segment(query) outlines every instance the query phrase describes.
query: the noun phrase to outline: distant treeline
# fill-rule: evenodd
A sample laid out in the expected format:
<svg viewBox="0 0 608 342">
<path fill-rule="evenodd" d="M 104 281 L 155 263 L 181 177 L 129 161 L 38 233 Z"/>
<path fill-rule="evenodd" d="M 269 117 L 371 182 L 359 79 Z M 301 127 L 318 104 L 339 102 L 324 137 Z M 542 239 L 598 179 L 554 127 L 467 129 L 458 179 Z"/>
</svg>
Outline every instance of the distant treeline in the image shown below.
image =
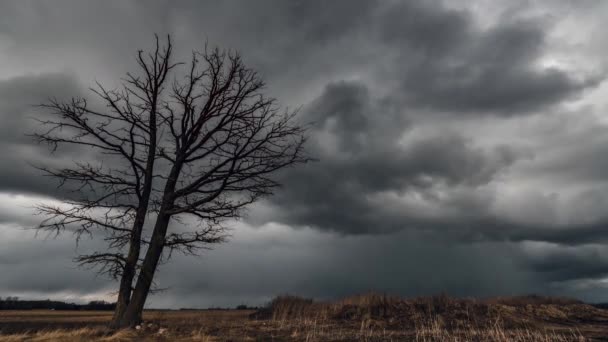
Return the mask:
<svg viewBox="0 0 608 342">
<path fill-rule="evenodd" d="M 60 301 L 44 300 L 21 300 L 17 297 L 7 297 L 3 299 L 0 297 L 0 310 L 32 310 L 37 309 L 60 310 L 114 310 L 115 306 L 115 303 L 109 303 L 105 301 L 92 301 L 87 304 L 82 304 L 68 303 Z"/>
</svg>

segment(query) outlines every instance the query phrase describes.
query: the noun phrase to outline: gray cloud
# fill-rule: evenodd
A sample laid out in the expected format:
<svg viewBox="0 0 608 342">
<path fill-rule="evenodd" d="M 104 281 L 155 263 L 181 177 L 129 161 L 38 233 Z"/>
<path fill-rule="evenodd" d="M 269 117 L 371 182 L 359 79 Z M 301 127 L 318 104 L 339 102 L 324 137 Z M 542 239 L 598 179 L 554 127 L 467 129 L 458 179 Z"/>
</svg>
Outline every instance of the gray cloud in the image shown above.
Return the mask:
<svg viewBox="0 0 608 342">
<path fill-rule="evenodd" d="M 52 74 L 27 75 L 0 81 L 0 120 L 2 124 L 0 128 L 0 147 L 4 151 L 2 163 L 0 165 L 0 190 L 20 193 L 24 192 L 52 196 L 64 196 L 66 192 L 57 188 L 58 182 L 43 176 L 31 165 L 45 163 L 57 166 L 71 163 L 75 160 L 84 158 L 88 154 L 86 149 L 67 146 L 51 156 L 47 146 L 40 146 L 28 135 L 40 130 L 37 120 L 44 120 L 47 114 L 35 107 L 51 98 L 68 99 L 82 94 L 81 87 L 72 75 L 60 73 Z"/>
<path fill-rule="evenodd" d="M 540 255 L 534 256 L 527 260 L 527 266 L 536 272 L 541 273 L 547 280 L 560 282 L 579 279 L 595 279 L 605 277 L 608 273 L 608 259 L 603 246 L 599 245 L 590 245 L 577 248 L 550 248 L 547 252 Z"/>
<path fill-rule="evenodd" d="M 278 206 L 277 215 L 288 223 L 309 225 L 345 233 L 381 233 L 424 225 L 424 217 L 408 217 L 412 212 L 392 212 L 384 199 L 374 200 L 373 196 L 381 196 L 388 192 L 406 195 L 423 196 L 424 200 L 448 210 L 463 211 L 484 208 L 486 204 L 472 191 L 465 195 L 468 187 L 475 188 L 486 184 L 518 158 L 518 153 L 505 146 L 499 146 L 488 149 L 477 148 L 464 138 L 456 134 L 446 133 L 436 136 L 426 136 L 403 144 L 401 140 L 408 130 L 408 121 L 402 112 L 388 106 L 381 100 L 373 100 L 365 87 L 359 84 L 343 82 L 327 86 L 324 92 L 308 109 L 309 115 L 316 123 L 312 141 L 309 145 L 310 153 L 318 157 L 320 162 L 291 170 L 283 176 L 286 185 L 283 191 L 270 198 L 271 203 Z M 446 197 L 440 195 L 438 187 L 449 191 Z M 464 186 L 464 191 L 451 189 Z"/>
<path fill-rule="evenodd" d="M 160 283 L 171 290 L 151 303 L 158 306 L 258 304 L 278 293 L 289 292 L 320 297 L 338 296 L 375 289 L 410 295 L 446 292 L 459 295 L 519 294 L 533 292 L 571 294 L 590 300 L 606 299 L 601 286 L 607 259 L 602 250 L 607 242 L 605 206 L 608 202 L 605 158 L 606 147 L 604 63 L 596 62 L 608 46 L 598 36 L 605 20 L 600 2 L 586 2 L 591 9 L 573 9 L 564 4 L 531 4 L 525 1 L 502 9 L 495 3 L 473 4 L 442 1 L 225 1 L 221 2 L 113 1 L 85 5 L 68 0 L 45 4 L 31 1 L 0 5 L 0 53 L 7 57 L 0 67 L 0 218 L 3 245 L 0 249 L 0 272 L 15 275 L 0 282 L 0 296 L 21 293 L 52 296 L 107 294 L 113 286 L 70 264 L 75 249 L 69 234 L 44 242 L 18 230 L 37 222 L 25 209 L 41 196 L 64 197 L 51 180 L 42 177 L 27 164 L 41 161 L 63 166 L 90 156 L 87 151 L 68 149 L 51 156 L 44 147 L 37 146 L 23 134 L 38 126 L 26 117 L 45 115 L 29 106 L 51 96 L 66 97 L 83 94 L 94 78 L 112 86 L 132 66 L 135 49 L 150 47 L 153 33 L 173 33 L 178 55 L 187 57 L 191 48 L 200 48 L 206 42 L 240 50 L 246 62 L 261 72 L 268 81 L 268 94 L 291 106 L 302 106 L 302 121 L 313 122 L 309 150 L 320 161 L 280 174 L 285 188 L 252 209 L 243 226 L 237 223 L 234 240 L 199 259 L 179 257 L 162 269 Z M 562 18 L 539 15 L 566 8 L 569 16 Z M 82 248 L 100 249 L 94 241 Z"/>
<path fill-rule="evenodd" d="M 470 13 L 444 9 L 436 6 L 422 5 L 411 2 L 404 2 L 392 7 L 385 8 L 380 18 L 382 36 L 389 46 L 397 46 L 399 52 L 393 68 L 400 77 L 401 91 L 397 96 L 401 95 L 416 105 L 448 112 L 493 113 L 510 116 L 526 114 L 546 106 L 552 106 L 580 95 L 581 91 L 596 86 L 601 79 L 598 75 L 588 76 L 574 74 L 555 67 L 544 67 L 538 65 L 545 52 L 546 26 L 542 20 L 513 19 L 498 23 L 487 29 L 476 27 Z"/>
</svg>

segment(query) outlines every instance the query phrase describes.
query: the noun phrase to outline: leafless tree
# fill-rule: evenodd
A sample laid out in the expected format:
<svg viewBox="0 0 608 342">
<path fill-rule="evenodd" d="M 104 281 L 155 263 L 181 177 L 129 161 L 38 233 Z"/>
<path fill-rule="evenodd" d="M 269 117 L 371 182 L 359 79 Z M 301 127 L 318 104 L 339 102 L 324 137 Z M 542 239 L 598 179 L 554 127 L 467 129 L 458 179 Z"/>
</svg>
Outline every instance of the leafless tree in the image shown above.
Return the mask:
<svg viewBox="0 0 608 342">
<path fill-rule="evenodd" d="M 136 326 L 141 320 L 145 301 L 152 288 L 154 275 L 160 262 L 176 251 L 193 254 L 227 238 L 226 222 L 242 217 L 243 209 L 263 196 L 269 195 L 280 185 L 272 175 L 278 170 L 310 160 L 303 151 L 306 129 L 295 121 L 295 112 L 281 110 L 274 99 L 264 96 L 264 83 L 256 72 L 246 67 L 238 53 L 205 48 L 202 52 L 193 52 L 190 63 L 173 63 L 171 39 L 162 48 L 157 37 L 155 50 L 150 53 L 138 52 L 139 74 L 127 73 L 122 89 L 108 90 L 98 84 L 93 92 L 108 106 L 103 110 L 92 110 L 85 99 L 77 98 L 68 103 L 53 100 L 42 106 L 50 109 L 55 119 L 40 121 L 48 129 L 33 136 L 40 142 L 50 144 L 53 149 L 65 144 L 84 146 L 98 151 L 105 157 L 95 162 L 80 162 L 69 168 L 57 169 L 41 167 L 44 172 L 59 179 L 62 184 L 75 184 L 80 196 L 58 206 L 42 205 L 38 210 L 47 217 L 38 228 L 60 232 L 70 228 L 78 236 L 100 232 L 108 243 L 107 250 L 77 257 L 79 264 L 97 266 L 98 270 L 120 280 L 117 305 L 112 325 L 116 327 Z M 153 229 L 146 234 L 145 218 L 155 218 Z M 187 215 L 195 219 L 196 225 L 178 225 Z"/>
</svg>

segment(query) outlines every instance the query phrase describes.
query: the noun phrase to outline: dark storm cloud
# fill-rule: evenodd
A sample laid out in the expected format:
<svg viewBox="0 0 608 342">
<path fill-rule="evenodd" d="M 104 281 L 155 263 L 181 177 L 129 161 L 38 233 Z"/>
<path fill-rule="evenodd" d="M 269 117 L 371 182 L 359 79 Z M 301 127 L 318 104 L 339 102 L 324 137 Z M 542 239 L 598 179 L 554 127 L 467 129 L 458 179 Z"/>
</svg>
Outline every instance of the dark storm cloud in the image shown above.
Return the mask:
<svg viewBox="0 0 608 342">
<path fill-rule="evenodd" d="M 408 122 L 402 111 L 387 104 L 383 101 L 373 99 L 362 84 L 342 82 L 328 85 L 322 95 L 309 106 L 306 117 L 315 120 L 314 129 L 309 147 L 310 153 L 319 158 L 319 162 L 290 170 L 284 176 L 285 188 L 275 196 L 270 198 L 271 202 L 279 207 L 278 214 L 288 223 L 313 226 L 345 233 L 383 233 L 428 224 L 408 216 L 412 213 L 391 211 L 385 200 L 374 201 L 373 197 L 388 192 L 400 194 L 417 194 L 429 201 L 464 214 L 469 210 L 484 210 L 486 203 L 473 192 L 465 193 L 469 187 L 475 188 L 486 184 L 518 158 L 517 152 L 503 145 L 487 149 L 477 148 L 464 137 L 448 132 L 435 136 L 426 136 L 404 143 L 400 140 L 409 131 Z M 433 192 L 438 184 L 448 189 L 462 187 L 466 191 L 459 191 L 443 196 Z"/>
<path fill-rule="evenodd" d="M 439 6 L 430 6 L 426 3 L 403 2 L 382 10 L 379 20 L 383 39 L 390 46 L 400 49 L 394 68 L 397 75 L 401 77 L 401 95 L 415 104 L 448 112 L 495 113 L 502 115 L 525 115 L 544 106 L 551 106 L 579 95 L 581 91 L 597 85 L 600 78 L 573 74 L 557 68 L 538 66 L 544 53 L 545 25 L 541 20 L 506 20 L 484 30 L 477 27 L 470 13 L 444 9 Z"/>
<path fill-rule="evenodd" d="M 33 230 L 24 230 L 14 225 L 6 225 L 0 224 L 0 236 L 3 242 L 3 246 L 0 255 L 0 269 L 5 275 L 0 282 L 0 296 L 18 295 L 30 298 L 48 298 L 49 294 L 57 298 L 69 297 L 69 300 L 79 300 L 79 297 L 92 293 L 98 293 L 97 298 L 106 296 L 111 292 L 110 281 L 102 278 L 97 278 L 91 273 L 78 268 L 71 262 L 76 250 L 72 236 L 68 234 L 57 237 L 49 237 L 39 236 L 35 239 Z M 92 249 L 96 245 L 84 240 L 80 250 Z"/>
<path fill-rule="evenodd" d="M 498 147 L 487 153 L 481 149 L 473 147 L 467 139 L 447 130 L 436 136 L 428 136 L 405 142 L 400 140 L 410 132 L 411 127 L 404 109 L 382 99 L 373 99 L 365 85 L 353 82 L 341 82 L 327 85 L 322 95 L 308 106 L 304 118 L 314 120 L 314 130 L 310 133 L 317 138 L 310 143 L 311 154 L 318 156 L 329 169 L 328 174 L 341 174 L 346 177 L 353 176 L 359 184 L 379 190 L 399 190 L 413 183 L 421 185 L 425 179 L 434 179 L 452 184 L 464 184 L 478 185 L 488 182 L 495 173 L 515 160 L 517 153 L 504 146 Z"/>
<path fill-rule="evenodd" d="M 537 165 L 530 165 L 530 174 L 538 177 L 551 177 L 563 182 L 571 183 L 584 181 L 591 183 L 604 181 L 608 180 L 608 161 L 604 156 L 608 155 L 608 127 L 593 117 L 586 111 L 575 113 L 576 119 L 556 121 L 559 126 L 549 125 L 550 132 L 544 138 L 552 147 L 545 154 L 545 160 Z"/>
<path fill-rule="evenodd" d="M 538 257 L 527 260 L 527 266 L 547 279 L 551 281 L 565 281 L 579 279 L 600 279 L 608 275 L 608 259 L 603 250 L 605 248 L 596 246 L 595 248 L 584 248 L 561 251 L 551 251 Z"/>
<path fill-rule="evenodd" d="M 470 11 L 449 9 L 441 1 L 355 1 L 294 1 L 286 2 L 269 0 L 261 2 L 244 3 L 237 1 L 228 1 L 219 6 L 197 3 L 198 11 L 182 4 L 172 14 L 193 30 L 185 34 L 193 37 L 202 32 L 211 39 L 219 39 L 229 46 L 236 48 L 273 83 L 298 86 L 332 75 L 339 77 L 363 72 L 375 75 L 376 81 L 390 87 L 394 97 L 408 106 L 417 106 L 453 113 L 479 113 L 512 116 L 529 114 L 535 110 L 576 98 L 585 90 L 596 86 L 604 77 L 599 74 L 586 75 L 540 64 L 546 53 L 546 35 L 550 25 L 544 18 L 502 18 L 488 27 L 482 27 Z M 199 20 L 199 13 L 211 11 L 218 14 L 211 22 Z M 220 30 L 219 20 L 232 22 L 229 28 Z"/>
<path fill-rule="evenodd" d="M 605 245 L 600 243 L 593 243 L 580 246 L 564 246 L 556 244 L 540 242 L 521 243 L 520 255 L 515 262 L 525 269 L 538 276 L 541 281 L 551 284 L 550 286 L 556 288 L 566 288 L 576 283 L 592 283 L 605 278 L 608 273 L 608 256 L 606 253 Z"/>
<path fill-rule="evenodd" d="M 109 1 L 84 4 L 76 1 L 4 3 L 0 7 L 0 51 L 7 61 L 0 66 L 0 150 L 0 192 L 36 194 L 61 198 L 52 181 L 40 176 L 27 162 L 48 162 L 61 167 L 88 155 L 81 151 L 61 150 L 53 157 L 22 134 L 36 127 L 27 115 L 44 115 L 30 107 L 50 96 L 65 97 L 83 94 L 94 78 L 112 86 L 133 65 L 134 50 L 151 47 L 153 33 L 172 33 L 180 58 L 207 42 L 239 50 L 248 64 L 261 72 L 268 82 L 268 94 L 291 106 L 303 105 L 301 120 L 313 123 L 309 152 L 320 161 L 282 173 L 283 190 L 253 209 L 246 223 L 259 225 L 235 231 L 235 240 L 199 259 L 178 257 L 161 270 L 159 282 L 171 291 L 153 299 L 152 305 L 177 307 L 215 305 L 260 304 L 275 294 L 288 292 L 321 297 L 339 296 L 376 289 L 411 295 L 445 292 L 460 295 L 516 294 L 549 291 L 548 283 L 559 284 L 558 294 L 576 293 L 573 283 L 602 280 L 606 256 L 587 245 L 608 243 L 605 176 L 606 126 L 591 116 L 602 108 L 590 106 L 575 116 L 563 107 L 599 88 L 604 74 L 551 64 L 553 29 L 562 22 L 526 13 L 487 17 L 468 2 L 459 10 L 446 1 L 227 1 L 218 2 L 198 1 Z M 69 263 L 75 250 L 69 234 L 57 240 L 39 241 L 19 230 L 37 222 L 25 209 L 40 198 L 0 197 L 3 247 L 0 251 L 0 273 L 15 275 L 0 280 L 0 292 L 8 296 L 20 291 L 43 294 L 108 292 L 108 284 Z M 294 226 L 268 230 L 269 222 L 281 222 Z M 586 298 L 606 298 L 604 293 L 592 292 Z M 83 248 L 94 250 L 102 248 L 93 242 Z M 572 11 L 572 17 L 594 12 Z M 533 128 L 525 128 L 534 120 L 541 122 Z M 581 35 L 575 28 L 567 34 Z M 558 121 L 562 114 L 570 120 Z"/>
<path fill-rule="evenodd" d="M 3 151 L 0 166 L 0 191 L 9 192 L 43 194 L 49 196 L 65 195 L 65 193 L 57 189 L 57 182 L 44 176 L 32 166 L 44 162 L 58 167 L 70 164 L 76 159 L 86 156 L 86 149 L 79 149 L 72 146 L 67 146 L 51 156 L 49 146 L 40 146 L 28 135 L 42 129 L 37 120 L 44 120 L 46 116 L 45 112 L 35 107 L 51 98 L 65 99 L 82 94 L 81 87 L 72 75 L 60 73 L 22 76 L 0 81 L 0 147 Z"/>
<path fill-rule="evenodd" d="M 35 110 L 35 106 L 51 98 L 56 97 L 76 96 L 80 93 L 80 89 L 73 76 L 60 73 L 53 74 L 28 75 L 0 81 L 0 112 L 2 123 L 0 130 L 0 143 L 22 143 L 33 144 L 32 139 L 26 135 L 24 128 L 33 127 L 37 126 Z"/>
<path fill-rule="evenodd" d="M 322 94 L 305 109 L 304 117 L 315 121 L 309 151 L 319 158 L 318 162 L 288 171 L 282 176 L 285 186 L 276 196 L 269 198 L 270 212 L 251 215 L 254 222 L 272 220 L 348 234 L 383 234 L 406 229 L 425 231 L 435 238 L 467 243 L 473 241 L 547 241 L 567 245 L 608 242 L 608 234 L 604 228 L 608 221 L 603 209 L 608 201 L 605 188 L 598 185 L 593 189 L 580 192 L 558 208 L 550 197 L 526 200 L 527 213 L 520 210 L 517 220 L 496 211 L 496 190 L 488 187 L 518 161 L 531 163 L 538 158 L 536 174 L 547 180 L 556 177 L 554 182 L 564 182 L 563 174 L 578 178 L 578 182 L 598 180 L 589 174 L 603 171 L 601 154 L 606 128 L 590 118 L 563 141 L 555 141 L 559 154 L 546 153 L 540 156 L 502 145 L 479 147 L 471 140 L 442 129 L 437 135 L 425 134 L 421 137 L 409 138 L 417 128 L 402 109 L 383 98 L 374 98 L 363 84 L 353 82 L 341 82 L 328 85 Z M 559 210 L 576 219 L 562 222 L 543 215 L 543 205 L 549 210 Z M 563 132 L 544 136 L 547 141 L 567 137 Z M 558 157 L 561 168 L 552 167 Z M 568 124 L 559 128 L 568 131 Z M 545 190 L 560 191 L 559 187 Z"/>
<path fill-rule="evenodd" d="M 405 295 L 429 295 L 445 291 L 454 295 L 494 295 L 500 293 L 517 293 L 532 288 L 541 288 L 542 284 L 525 272 L 520 272 L 512 258 L 513 247 L 502 244 L 457 245 L 438 241 L 430 241 L 418 235 L 405 232 L 389 235 L 346 238 L 328 233 L 319 233 L 309 229 L 292 232 L 287 228 L 274 225 L 254 229 L 246 228 L 237 230 L 232 243 L 217 247 L 214 251 L 205 256 L 194 269 L 187 268 L 186 264 L 178 261 L 174 266 L 163 268 L 161 286 L 170 286 L 171 290 L 153 301 L 180 303 L 179 306 L 206 306 L 227 303 L 234 305 L 245 303 L 254 305 L 264 303 L 278 293 L 289 293 L 320 298 L 334 298 L 374 290 Z M 498 283 L 490 281 L 485 275 L 489 272 L 499 279 Z M 471 265 L 465 272 L 460 268 L 462 264 Z M 216 277 L 201 277 L 199 274 L 212 274 Z M 500 274 L 491 270 L 501 269 Z M 229 263 L 234 267 L 223 267 Z M 240 284 L 247 284 L 246 289 Z"/>
<path fill-rule="evenodd" d="M 493 113 L 510 116 L 528 114 L 545 106 L 552 106 L 580 95 L 583 90 L 596 86 L 603 76 L 575 74 L 558 68 L 539 65 L 545 54 L 547 22 L 540 19 L 505 19 L 487 28 L 480 28 L 470 12 L 451 10 L 437 1 L 423 2 L 408 1 L 379 3 L 365 2 L 369 6 L 346 6 L 341 1 L 327 7 L 314 2 L 298 3 L 298 18 L 284 34 L 290 36 L 285 51 L 299 51 L 293 55 L 286 55 L 273 65 L 276 71 L 295 64 L 310 63 L 303 59 L 317 61 L 317 70 L 323 69 L 327 62 L 318 59 L 332 57 L 325 53 L 320 55 L 315 52 L 322 48 L 332 52 L 338 65 L 346 64 L 339 68 L 357 68 L 365 57 L 377 59 L 380 76 L 398 84 L 393 96 L 406 100 L 406 105 L 421 106 L 449 112 Z M 293 12 L 279 6 L 279 17 L 289 19 Z M 326 18 L 341 18 L 328 24 Z M 392 56 L 387 64 L 384 55 Z M 333 39 L 334 44 L 327 46 L 326 42 Z M 347 8 L 363 9 L 355 11 Z"/>
</svg>

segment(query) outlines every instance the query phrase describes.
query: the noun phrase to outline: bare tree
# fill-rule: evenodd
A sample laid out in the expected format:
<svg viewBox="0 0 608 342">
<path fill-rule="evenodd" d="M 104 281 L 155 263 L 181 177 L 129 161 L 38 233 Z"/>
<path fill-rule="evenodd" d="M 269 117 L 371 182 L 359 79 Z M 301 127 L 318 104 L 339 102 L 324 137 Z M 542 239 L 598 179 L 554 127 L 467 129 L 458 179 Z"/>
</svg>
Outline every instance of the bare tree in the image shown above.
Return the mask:
<svg viewBox="0 0 608 342">
<path fill-rule="evenodd" d="M 99 150 L 106 160 L 78 163 L 72 167 L 58 170 L 45 167 L 40 169 L 61 180 L 61 184 L 75 184 L 81 196 L 58 206 L 40 206 L 39 211 L 48 216 L 38 228 L 59 231 L 73 228 L 77 236 L 101 231 L 108 244 L 107 250 L 79 256 L 79 264 L 97 266 L 99 271 L 120 280 L 117 306 L 112 325 L 116 327 L 134 326 L 141 321 L 143 309 L 159 263 L 176 251 L 193 254 L 227 238 L 226 222 L 242 217 L 243 209 L 263 196 L 269 195 L 280 185 L 272 176 L 280 169 L 310 160 L 303 152 L 305 128 L 295 122 L 295 112 L 281 110 L 274 99 L 264 96 L 264 83 L 256 72 L 246 67 L 237 53 L 205 48 L 203 52 L 193 52 L 190 63 L 171 63 L 172 45 L 168 37 L 166 47 L 160 47 L 157 37 L 155 50 L 149 54 L 139 51 L 137 59 L 141 75 L 127 74 L 123 88 L 109 91 L 99 84 L 93 91 L 108 107 L 103 111 L 90 109 L 85 99 L 74 99 L 67 104 L 53 100 L 43 107 L 51 109 L 55 119 L 40 121 L 49 129 L 35 135 L 38 141 L 50 144 L 54 150 L 61 144 L 74 144 Z M 154 213 L 155 223 L 151 232 L 144 234 L 146 217 Z M 179 225 L 187 215 L 197 220 L 195 225 Z M 176 76 L 179 65 L 184 73 Z M 142 247 L 146 255 L 141 259 Z"/>
</svg>

